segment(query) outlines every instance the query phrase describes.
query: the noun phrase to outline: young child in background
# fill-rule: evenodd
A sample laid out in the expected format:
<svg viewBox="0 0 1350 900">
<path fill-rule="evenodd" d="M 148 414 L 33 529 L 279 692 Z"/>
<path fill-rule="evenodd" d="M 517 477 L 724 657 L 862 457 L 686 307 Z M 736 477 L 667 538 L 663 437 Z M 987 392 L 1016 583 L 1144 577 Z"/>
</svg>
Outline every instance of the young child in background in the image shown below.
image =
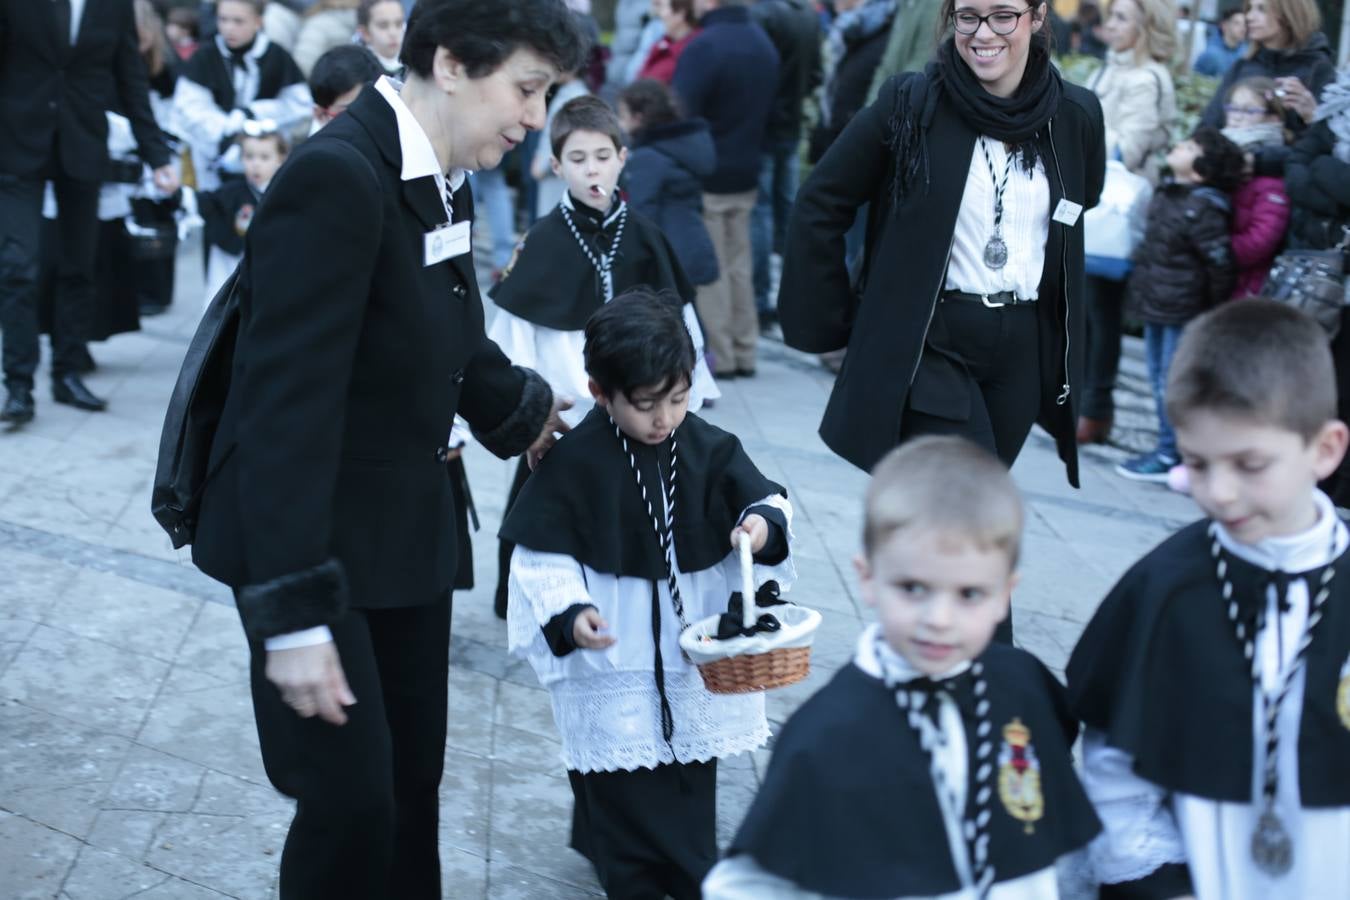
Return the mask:
<svg viewBox="0 0 1350 900">
<path fill-rule="evenodd" d="M 526 234 L 513 260 L 489 295 L 499 309 L 487 333 L 515 363 L 535 370 L 549 382 L 556 396 L 571 398 L 575 405 L 563 418 L 574 425 L 589 411 L 589 380 L 583 358 L 584 326 L 592 314 L 616 295 L 636 286 L 672 293 L 684 302 L 683 313 L 699 357 L 692 371 L 690 409 L 696 412 L 707 398 L 721 396 L 702 357 L 703 342 L 693 305 L 695 293 L 662 231 L 623 201 L 616 187 L 627 156 L 616 114 L 604 101 L 589 95 L 574 99 L 557 111 L 549 133 L 553 171 L 567 188 L 562 200 Z M 505 616 L 510 543 L 501 544 L 496 610 Z M 508 511 L 530 471 L 522 456 L 507 501 Z"/>
<path fill-rule="evenodd" d="M 631 144 L 624 180 L 631 209 L 651 219 L 669 240 L 687 276 L 695 286 L 710 284 L 718 279 L 716 252 L 703 219 L 703 179 L 716 169 L 716 149 L 706 121 L 681 117 L 671 90 L 660 81 L 644 78 L 622 89 L 617 100 L 618 122 L 629 135 Z"/>
<path fill-rule="evenodd" d="M 557 169 L 558 150 L 546 136 L 553 134 L 553 123 L 559 111 L 573 99 L 589 95 L 586 85 L 577 72 L 563 73 L 555 84 L 555 93 L 548 106 L 546 122 L 529 167 L 529 174 L 535 182 L 535 218 L 543 218 L 553 211 L 567 191 L 567 186 Z"/>
<path fill-rule="evenodd" d="M 405 30 L 405 12 L 401 0 L 361 0 L 357 10 L 357 40 L 375 55 L 385 74 L 395 78 L 401 74 L 403 67 L 399 58 Z"/>
<path fill-rule="evenodd" d="M 217 33 L 212 44 L 203 46 L 186 64 L 175 88 L 174 105 L 180 129 L 190 144 L 196 189 L 204 191 L 214 190 L 222 180 L 242 174 L 236 138 L 249 120 L 270 122 L 274 128 L 285 133 L 311 117 L 312 100 L 305 79 L 292 57 L 261 32 L 263 0 L 220 0 L 216 5 Z"/>
<path fill-rule="evenodd" d="M 757 587 L 772 579 L 786 590 L 796 575 L 790 552 L 791 507 L 783 489 L 761 475 L 736 438 L 688 412 L 695 353 L 678 300 L 635 289 L 597 310 L 585 328 L 585 362 L 595 406 L 582 422 L 564 436 L 535 469 L 501 528 L 501 536 L 516 545 L 510 564 L 509 648 L 527 659 L 549 692 L 575 802 L 571 846 L 590 860 L 609 898 L 699 898 L 699 884 L 716 860 L 716 767 L 719 758 L 761 747 L 769 735 L 762 693 L 712 695 L 678 646 L 683 626 L 725 611 L 741 580 L 737 535 L 751 536 Z"/>
<path fill-rule="evenodd" d="M 1166 158 L 1172 177 L 1156 190 L 1150 203 L 1145 234 L 1135 254 L 1135 263 L 1127 284 L 1127 308 L 1143 322 L 1147 364 L 1159 423 L 1159 436 L 1155 449 L 1118 465 L 1115 471 L 1127 478 L 1164 484 L 1179 461 L 1175 436 L 1166 415 L 1165 388 L 1169 367 L 1184 325 L 1209 308 L 1228 299 L 1234 290 L 1235 270 L 1230 235 L 1232 219 L 1231 193 L 1242 182 L 1244 167 L 1242 151 L 1216 129 L 1201 127 L 1190 137 L 1174 146 Z"/>
<path fill-rule="evenodd" d="M 311 136 L 347 109 L 364 87 L 384 74 L 379 62 L 371 51 L 359 45 L 343 45 L 329 50 L 319 57 L 311 71 L 309 82 L 313 103 L 313 113 L 310 131 Z"/>
<path fill-rule="evenodd" d="M 1088 844 L 1101 828 L 1074 770 L 1071 749 L 1078 732 L 1059 682 L 1033 655 L 992 639 L 1015 587 L 1024 516 L 1021 499 L 1006 469 L 994 456 L 963 438 L 930 436 L 908 442 L 878 463 L 866 494 L 862 554 L 854 559 L 863 598 L 879 619 L 863 631 L 852 662 L 795 712 L 777 738 L 764 782 L 727 853 L 703 884 L 705 900 L 823 900 L 827 898 L 1031 898 L 1051 900 L 1057 896 L 1056 860 Z"/>
<path fill-rule="evenodd" d="M 1261 295 L 1272 264 L 1283 243 L 1290 215 L 1290 203 L 1281 177 L 1255 175 L 1245 179 L 1234 194 L 1231 242 L 1237 270 L 1237 281 L 1232 295 L 1234 299 Z M 1226 100 L 1224 136 L 1236 144 L 1251 158 L 1286 144 L 1285 109 L 1277 96 L 1275 80 L 1264 77 L 1239 79 L 1232 87 Z"/>
<path fill-rule="evenodd" d="M 264 131 L 250 125 L 239 139 L 244 173 L 244 179 L 227 181 L 214 191 L 197 192 L 198 211 L 205 223 L 204 240 L 207 256 L 204 306 L 208 305 L 242 258 L 245 236 L 257 206 L 272 179 L 287 157 L 289 148 L 286 140 L 277 130 Z"/>
<path fill-rule="evenodd" d="M 1347 426 L 1336 419 L 1336 383 L 1326 335 L 1310 318 L 1282 304 L 1252 298 L 1206 313 L 1186 328 L 1169 378 L 1167 404 L 1196 501 L 1206 516 L 1163 542 L 1125 574 L 1095 612 L 1066 667 L 1072 708 L 1087 727 L 1083 744 L 1084 780 L 1106 829 L 1090 854 L 1105 897 L 1195 897 L 1201 900 L 1350 897 L 1350 605 L 1349 534 L 1332 503 L 1316 484 L 1335 470 L 1347 447 Z"/>
</svg>

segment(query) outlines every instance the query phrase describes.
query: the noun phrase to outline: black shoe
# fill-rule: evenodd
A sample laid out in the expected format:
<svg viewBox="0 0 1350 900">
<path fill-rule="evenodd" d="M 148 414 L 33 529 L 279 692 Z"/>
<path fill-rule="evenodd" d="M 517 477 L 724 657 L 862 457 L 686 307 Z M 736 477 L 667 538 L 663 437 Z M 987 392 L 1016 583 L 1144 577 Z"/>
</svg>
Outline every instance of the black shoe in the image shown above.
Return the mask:
<svg viewBox="0 0 1350 900">
<path fill-rule="evenodd" d="M 11 423 L 15 425 L 23 424 L 33 420 L 35 413 L 35 402 L 30 388 L 15 387 L 9 389 L 6 401 L 0 412 L 0 421 Z"/>
<path fill-rule="evenodd" d="M 756 370 L 753 368 L 739 368 L 735 370 L 736 377 L 741 378 L 753 378 L 756 374 Z"/>
<path fill-rule="evenodd" d="M 107 405 L 106 401 L 93 394 L 76 374 L 67 374 L 53 381 L 52 388 L 53 399 L 58 403 L 70 405 L 89 411 L 103 411 Z"/>
</svg>

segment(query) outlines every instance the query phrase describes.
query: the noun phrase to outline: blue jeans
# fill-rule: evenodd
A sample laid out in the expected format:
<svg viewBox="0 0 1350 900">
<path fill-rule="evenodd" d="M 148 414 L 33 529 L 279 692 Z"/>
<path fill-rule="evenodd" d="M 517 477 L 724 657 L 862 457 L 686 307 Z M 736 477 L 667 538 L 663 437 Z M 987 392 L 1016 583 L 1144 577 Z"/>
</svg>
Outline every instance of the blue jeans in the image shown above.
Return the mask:
<svg viewBox="0 0 1350 900">
<path fill-rule="evenodd" d="M 1184 326 L 1144 323 L 1144 333 L 1147 367 L 1156 405 L 1159 424 L 1159 435 L 1156 454 L 1174 461 L 1179 459 L 1175 434 L 1166 414 L 1165 403 L 1165 389 L 1168 373 Z"/>
<path fill-rule="evenodd" d="M 769 292 L 771 286 L 770 257 L 773 252 L 781 253 L 785 239 L 788 217 L 796 194 L 799 168 L 798 155 L 799 140 L 795 138 L 769 145 L 762 154 L 757 203 L 753 211 L 750 224 L 754 291 L 757 310 L 764 311 L 772 308 Z"/>
<path fill-rule="evenodd" d="M 503 270 L 509 262 L 515 245 L 515 215 L 503 170 L 499 167 L 475 172 L 471 177 L 475 205 L 486 212 L 492 240 L 492 264 L 494 269 Z"/>
</svg>

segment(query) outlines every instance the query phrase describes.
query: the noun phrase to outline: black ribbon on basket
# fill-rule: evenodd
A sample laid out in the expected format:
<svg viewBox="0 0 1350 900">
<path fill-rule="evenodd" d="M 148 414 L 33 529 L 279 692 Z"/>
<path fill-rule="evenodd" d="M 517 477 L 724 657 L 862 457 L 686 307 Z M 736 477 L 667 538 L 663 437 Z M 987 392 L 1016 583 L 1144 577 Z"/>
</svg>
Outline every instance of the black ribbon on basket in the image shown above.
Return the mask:
<svg viewBox="0 0 1350 900">
<path fill-rule="evenodd" d="M 782 626 L 777 617 L 767 613 L 758 617 L 756 624 L 748 629 L 743 626 L 743 601 L 741 592 L 735 592 L 730 595 L 727 612 L 723 613 L 719 618 L 715 639 L 726 640 L 738 637 L 750 637 L 756 634 L 778 632 Z M 756 592 L 755 603 L 758 608 L 781 605 L 786 605 L 788 601 L 780 599 L 780 587 L 776 581 L 771 580 L 764 583 Z"/>
</svg>

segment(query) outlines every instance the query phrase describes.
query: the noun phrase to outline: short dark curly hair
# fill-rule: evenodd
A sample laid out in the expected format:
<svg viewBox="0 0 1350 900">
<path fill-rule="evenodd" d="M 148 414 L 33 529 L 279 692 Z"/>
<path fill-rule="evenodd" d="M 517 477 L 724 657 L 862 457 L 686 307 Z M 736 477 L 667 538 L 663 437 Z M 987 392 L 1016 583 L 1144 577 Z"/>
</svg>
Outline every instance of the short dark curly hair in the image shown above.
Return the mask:
<svg viewBox="0 0 1350 900">
<path fill-rule="evenodd" d="M 696 360 L 693 342 L 683 317 L 683 302 L 670 291 L 655 292 L 645 287 L 637 287 L 624 292 L 594 313 L 585 326 L 583 352 L 586 371 L 608 398 L 620 393 L 630 399 L 633 392 L 645 388 L 655 388 L 664 391 L 680 384 L 690 385 Z"/>
<path fill-rule="evenodd" d="M 1219 129 L 1206 126 L 1196 129 L 1191 138 L 1199 147 L 1201 152 L 1194 162 L 1194 171 L 1203 179 L 1205 184 L 1227 193 L 1233 192 L 1245 180 L 1245 158 L 1241 148 L 1222 134 Z"/>
<path fill-rule="evenodd" d="M 562 73 L 579 69 L 590 44 L 579 28 L 577 19 L 562 0 L 421 0 L 414 7 L 408 21 L 400 58 L 410 73 L 430 79 L 437 47 L 444 47 L 464 66 L 470 78 L 481 78 L 493 72 L 516 50 L 526 47 L 553 63 Z"/>
</svg>

